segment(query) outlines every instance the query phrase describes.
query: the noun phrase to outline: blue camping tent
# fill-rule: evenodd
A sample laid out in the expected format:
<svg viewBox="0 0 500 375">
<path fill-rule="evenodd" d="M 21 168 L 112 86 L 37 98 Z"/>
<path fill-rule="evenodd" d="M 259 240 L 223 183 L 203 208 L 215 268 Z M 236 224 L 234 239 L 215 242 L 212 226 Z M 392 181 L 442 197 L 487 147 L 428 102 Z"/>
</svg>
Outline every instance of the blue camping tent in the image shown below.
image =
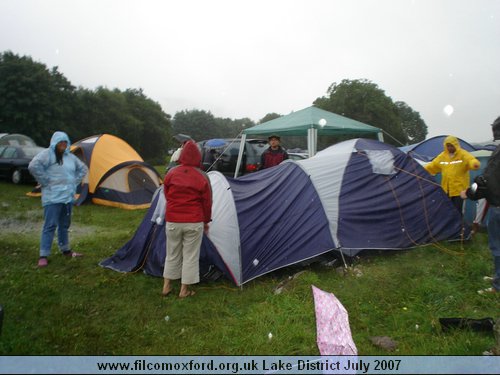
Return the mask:
<svg viewBox="0 0 500 375">
<path fill-rule="evenodd" d="M 448 136 L 444 135 L 440 135 L 408 146 L 398 147 L 402 151 L 413 157 L 422 164 L 428 163 L 444 150 L 444 139 Z M 480 169 L 474 171 L 470 171 L 470 182 L 472 183 L 475 177 L 483 173 L 492 152 L 492 147 L 496 146 L 494 141 L 481 144 L 472 145 L 464 140 L 457 138 L 462 148 L 472 154 L 480 161 L 481 165 Z M 468 200 L 465 202 L 464 217 L 466 223 L 471 224 L 474 220 L 476 213 L 477 203 L 472 201 Z M 441 173 L 435 176 L 436 182 L 440 183 L 441 179 Z M 487 216 L 482 224 L 484 226 L 487 222 Z"/>
<path fill-rule="evenodd" d="M 200 262 L 216 266 L 238 285 L 280 268 L 303 261 L 333 250 L 352 256 L 365 249 L 404 249 L 444 240 L 460 238 L 462 228 L 460 215 L 440 187 L 413 158 L 394 147 L 375 140 L 354 139 L 337 144 L 321 151 L 311 158 L 297 161 L 288 160 L 277 166 L 235 179 L 228 178 L 216 171 L 208 173 L 213 191 L 213 218 L 208 236 L 203 241 Z M 132 239 L 113 256 L 101 262 L 102 266 L 125 272 L 143 268 L 148 273 L 160 276 L 165 256 L 165 244 L 161 200 L 164 194 L 158 194 L 145 219 Z"/>
<path fill-rule="evenodd" d="M 443 152 L 444 148 L 443 146 L 444 140 L 448 135 L 440 135 L 421 141 L 421 142 L 405 146 L 399 147 L 400 150 L 410 155 L 415 158 L 425 162 L 428 162 L 435 158 L 439 153 Z M 475 151 L 478 149 L 467 142 L 459 138 L 457 138 L 460 144 L 461 148 L 469 152 Z"/>
</svg>

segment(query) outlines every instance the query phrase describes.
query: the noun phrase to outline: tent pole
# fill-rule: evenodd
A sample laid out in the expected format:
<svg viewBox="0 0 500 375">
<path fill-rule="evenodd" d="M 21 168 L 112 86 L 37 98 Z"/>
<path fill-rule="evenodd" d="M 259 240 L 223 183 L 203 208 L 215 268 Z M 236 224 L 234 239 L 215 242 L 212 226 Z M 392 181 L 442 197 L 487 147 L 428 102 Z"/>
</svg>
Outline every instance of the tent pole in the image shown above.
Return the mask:
<svg viewBox="0 0 500 375">
<path fill-rule="evenodd" d="M 313 157 L 317 152 L 317 142 L 318 132 L 316 128 L 314 128 L 312 129 L 313 137 Z"/>
<path fill-rule="evenodd" d="M 310 129 L 311 128 L 307 129 L 307 145 L 308 153 L 309 157 L 310 157 L 314 156 L 312 154 L 311 135 Z"/>
<path fill-rule="evenodd" d="M 344 264 L 344 268 L 348 269 L 346 268 L 348 268 L 347 263 L 345 259 L 344 255 L 341 249 L 340 248 L 340 252 L 342 259 L 342 260 Z"/>
<path fill-rule="evenodd" d="M 237 162 L 235 171 L 234 176 L 235 179 L 236 177 L 237 179 L 240 168 L 244 150 L 246 142 L 246 135 L 247 134 L 243 133 L 241 138 L 240 145 Z"/>
<path fill-rule="evenodd" d="M 308 152 L 310 158 L 316 154 L 317 144 L 317 129 L 313 128 L 309 128 L 307 131 L 307 136 Z"/>
</svg>

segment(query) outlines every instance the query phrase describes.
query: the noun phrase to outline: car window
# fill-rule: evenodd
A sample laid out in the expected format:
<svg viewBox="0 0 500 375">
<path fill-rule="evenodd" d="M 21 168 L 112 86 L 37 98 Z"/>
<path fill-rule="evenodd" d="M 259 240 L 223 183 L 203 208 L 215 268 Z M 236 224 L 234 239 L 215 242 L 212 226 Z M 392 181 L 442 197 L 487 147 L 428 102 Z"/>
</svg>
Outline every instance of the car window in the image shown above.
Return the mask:
<svg viewBox="0 0 500 375">
<path fill-rule="evenodd" d="M 32 158 L 37 155 L 40 151 L 44 150 L 44 148 L 40 147 L 26 147 L 22 149 L 26 158 Z"/>
<path fill-rule="evenodd" d="M 223 139 L 226 141 L 226 145 L 214 149 L 218 154 L 218 160 L 213 164 L 211 157 L 206 157 L 213 148 L 205 148 L 204 145 L 207 141 L 202 141 L 198 142 L 198 145 L 202 151 L 204 169 L 211 167 L 212 170 L 216 170 L 230 176 L 233 176 L 235 171 L 240 147 L 241 139 Z M 239 173 L 240 176 L 244 174 L 257 171 L 260 165 L 260 158 L 262 154 L 268 146 L 267 141 L 260 139 L 251 139 L 246 141 L 242 157 L 242 161 Z"/>
<path fill-rule="evenodd" d="M 255 163 L 260 163 L 261 156 L 262 154 L 269 146 L 267 142 L 262 140 L 255 140 L 247 142 L 247 145 L 250 150 L 251 148 L 251 155 L 252 161 L 255 161 Z"/>
<path fill-rule="evenodd" d="M 231 144 L 226 152 L 230 155 L 232 156 L 236 156 L 237 157 L 239 152 L 240 142 L 241 141 L 236 141 L 232 143 Z"/>
<path fill-rule="evenodd" d="M 233 142 L 223 150 L 222 156 L 221 158 L 222 162 L 220 166 L 220 171 L 230 173 L 236 169 L 237 160 L 239 152 L 240 142 L 239 140 Z M 246 149 L 245 154 L 246 156 Z"/>
<path fill-rule="evenodd" d="M 2 155 L 2 158 L 16 158 L 17 156 L 17 152 L 16 148 L 12 147 L 7 147 L 4 151 Z"/>
<path fill-rule="evenodd" d="M 270 146 L 266 141 L 251 141 L 249 143 L 255 152 L 258 156 L 260 159 L 260 157 L 265 150 Z"/>
</svg>

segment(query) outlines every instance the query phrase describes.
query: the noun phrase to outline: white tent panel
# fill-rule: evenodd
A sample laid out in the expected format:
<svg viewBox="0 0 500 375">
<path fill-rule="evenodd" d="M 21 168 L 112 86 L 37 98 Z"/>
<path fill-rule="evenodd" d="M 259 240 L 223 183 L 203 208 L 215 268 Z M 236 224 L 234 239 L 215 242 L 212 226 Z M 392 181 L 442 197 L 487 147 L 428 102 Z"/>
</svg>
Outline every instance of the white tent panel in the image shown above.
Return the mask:
<svg viewBox="0 0 500 375">
<path fill-rule="evenodd" d="M 242 270 L 240 250 L 240 236 L 237 212 L 233 195 L 228 182 L 224 175 L 216 171 L 212 171 L 208 173 L 211 183 L 213 196 L 212 213 L 212 219 L 208 236 L 216 248 L 238 284 L 242 284 Z"/>
<path fill-rule="evenodd" d="M 319 152 L 312 158 L 297 161 L 310 177 L 325 210 L 326 215 L 329 221 L 331 235 L 336 247 L 342 247 L 337 235 L 339 216 L 339 198 L 343 180 L 344 171 L 352 153 L 355 149 L 354 146 L 357 139 L 353 139 L 330 147 Z"/>
</svg>

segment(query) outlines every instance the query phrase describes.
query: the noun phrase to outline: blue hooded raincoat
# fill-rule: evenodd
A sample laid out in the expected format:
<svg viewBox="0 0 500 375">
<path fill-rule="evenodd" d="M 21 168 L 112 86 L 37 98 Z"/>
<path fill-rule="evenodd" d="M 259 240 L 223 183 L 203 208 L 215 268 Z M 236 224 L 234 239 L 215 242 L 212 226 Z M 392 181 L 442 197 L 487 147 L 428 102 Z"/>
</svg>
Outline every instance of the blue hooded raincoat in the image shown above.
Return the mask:
<svg viewBox="0 0 500 375">
<path fill-rule="evenodd" d="M 36 179 L 41 186 L 42 194 L 42 206 L 53 204 L 61 203 L 65 204 L 73 202 L 77 187 L 88 172 L 87 166 L 73 154 L 70 151 L 70 141 L 68 135 L 61 131 L 56 131 L 53 135 L 51 139 L 49 148 L 42 151 L 33 158 L 28 167 L 29 171 Z M 67 141 L 67 147 L 63 155 L 61 165 L 57 162 L 55 150 L 57 144 L 62 141 Z"/>
</svg>

